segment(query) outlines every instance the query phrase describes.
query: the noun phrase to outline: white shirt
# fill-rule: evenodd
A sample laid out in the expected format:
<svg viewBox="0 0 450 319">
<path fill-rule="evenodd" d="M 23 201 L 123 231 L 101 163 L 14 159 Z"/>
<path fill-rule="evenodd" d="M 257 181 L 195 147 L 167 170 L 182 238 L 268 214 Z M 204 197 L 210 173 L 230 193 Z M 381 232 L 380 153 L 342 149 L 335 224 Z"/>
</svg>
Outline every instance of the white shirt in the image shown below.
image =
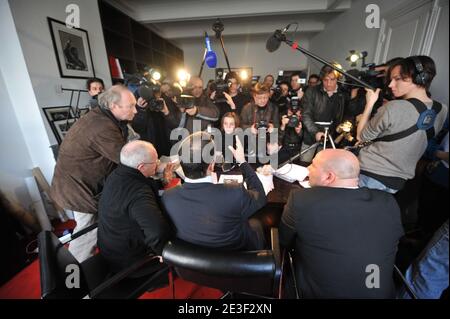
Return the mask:
<svg viewBox="0 0 450 319">
<path fill-rule="evenodd" d="M 190 183 L 213 183 L 213 180 L 211 175 L 209 175 L 203 178 L 197 179 L 190 179 L 186 177 L 185 180 L 185 182 Z"/>
</svg>

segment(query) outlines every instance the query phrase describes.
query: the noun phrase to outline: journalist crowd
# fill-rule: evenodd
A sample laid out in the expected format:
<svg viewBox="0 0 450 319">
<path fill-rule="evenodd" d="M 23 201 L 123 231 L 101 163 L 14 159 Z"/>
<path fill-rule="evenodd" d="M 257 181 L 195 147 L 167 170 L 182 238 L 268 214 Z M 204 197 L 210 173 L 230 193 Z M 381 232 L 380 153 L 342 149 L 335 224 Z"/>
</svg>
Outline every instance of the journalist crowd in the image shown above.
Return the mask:
<svg viewBox="0 0 450 319">
<path fill-rule="evenodd" d="M 121 84 L 106 87 L 100 78 L 87 80 L 90 110 L 71 127 L 60 146 L 50 192 L 52 199 L 62 208 L 73 211 L 76 224 L 75 233 L 95 223 L 99 228 L 72 241 L 68 248 L 80 263 L 98 252 L 104 257 L 114 273 L 149 255 L 160 256 L 168 241 L 177 238 L 195 245 L 227 251 L 236 251 L 268 249 L 267 225 L 255 214 L 268 203 L 268 196 L 256 171 L 264 156 L 277 157 L 271 171 L 294 161 L 308 168 L 309 187 L 292 188 L 278 224 L 281 247 L 292 256 L 294 271 L 286 290 L 295 289 L 300 298 L 411 298 L 411 292 L 394 282 L 394 267 L 400 267 L 411 290 L 418 298 L 441 298 L 448 289 L 448 161 L 449 157 L 448 106 L 433 99 L 429 89 L 437 70 L 433 59 L 425 55 L 396 58 L 374 67 L 375 72 L 358 76 L 374 88 L 364 88 L 326 64 L 318 74 L 291 73 L 288 77 L 267 75 L 261 81 L 245 82 L 235 71 L 206 83 L 201 77 L 192 76 L 184 89 L 170 80 L 133 87 Z M 217 183 L 214 172 L 226 164 L 243 177 L 243 183 Z M 132 276 L 139 277 L 166 267 L 163 259 L 156 258 L 154 263 Z M 374 285 L 366 284 L 374 264 L 379 277 Z M 411 204 L 417 209 L 415 217 L 410 217 Z M 217 162 L 220 153 L 223 163 Z"/>
</svg>

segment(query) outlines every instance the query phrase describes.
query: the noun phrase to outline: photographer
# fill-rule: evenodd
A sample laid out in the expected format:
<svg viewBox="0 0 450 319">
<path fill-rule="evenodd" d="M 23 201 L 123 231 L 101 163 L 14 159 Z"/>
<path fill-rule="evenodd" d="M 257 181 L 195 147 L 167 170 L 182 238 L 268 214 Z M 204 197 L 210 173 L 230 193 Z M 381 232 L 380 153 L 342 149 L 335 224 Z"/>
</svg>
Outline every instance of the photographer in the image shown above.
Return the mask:
<svg viewBox="0 0 450 319">
<path fill-rule="evenodd" d="M 302 87 L 303 82 L 302 84 L 301 73 L 299 72 L 294 72 L 290 77 L 290 85 L 289 98 L 291 98 L 294 96 L 296 96 L 301 100 L 304 94 Z"/>
<path fill-rule="evenodd" d="M 231 72 L 226 75 L 225 80 L 226 85 L 227 83 L 227 89 L 222 92 L 226 102 L 222 102 L 220 101 L 215 103 L 219 110 L 219 121 L 223 116 L 223 115 L 229 112 L 234 112 L 240 115 L 245 104 L 249 102 L 250 98 L 239 91 L 240 87 L 239 78 L 235 72 Z M 214 91 L 211 95 L 211 99 L 215 99 L 218 91 Z"/>
<path fill-rule="evenodd" d="M 337 84 L 337 72 L 330 67 L 325 65 L 321 70 L 320 75 L 322 84 L 308 89 L 303 98 L 302 104 L 303 108 L 303 114 L 304 138 L 302 148 L 303 151 L 315 143 L 320 141 L 325 137 L 324 129 L 318 126 L 315 122 L 333 122 L 328 132 L 335 132 L 336 126 L 342 122 L 345 109 L 348 103 L 349 99 L 347 92 L 343 91 Z M 314 156 L 315 150 L 314 148 L 302 155 L 301 161 L 310 162 Z"/>
<path fill-rule="evenodd" d="M 201 131 L 206 130 L 209 125 L 219 120 L 219 109 L 203 91 L 203 80 L 198 77 L 192 77 L 189 82 L 188 86 L 190 95 L 194 96 L 194 103 L 193 107 L 186 108 L 179 105 L 177 112 L 181 112 L 180 120 L 177 127 L 180 128 L 186 128 L 191 134 L 197 131 L 197 127 L 194 127 L 194 120 L 199 122 L 200 126 L 199 127 Z"/>
<path fill-rule="evenodd" d="M 137 113 L 134 118 L 132 124 L 133 129 L 139 134 L 142 140 L 152 143 L 160 155 L 170 155 L 170 145 L 169 132 L 167 128 L 166 120 L 170 113 L 167 105 L 161 94 L 159 86 L 155 85 L 156 86 L 149 86 L 147 90 L 140 89 L 139 91 L 142 96 L 138 96 L 136 109 Z"/>
<path fill-rule="evenodd" d="M 287 111 L 287 115 L 283 115 L 281 119 L 281 123 L 279 131 L 279 143 L 282 147 L 279 151 L 279 163 L 282 163 L 288 160 L 288 159 L 301 151 L 301 146 L 303 137 L 302 124 L 302 116 L 299 104 L 298 98 L 294 97 L 291 101 L 291 103 Z"/>
<path fill-rule="evenodd" d="M 270 89 L 272 88 L 275 82 L 275 80 L 272 74 L 267 74 L 264 78 L 263 82 L 262 84 L 266 86 Z"/>
<path fill-rule="evenodd" d="M 241 126 L 244 130 L 250 127 L 253 134 L 258 135 L 258 129 L 266 129 L 270 134 L 274 128 L 279 126 L 279 115 L 277 106 L 269 101 L 269 96 L 270 92 L 268 87 L 259 83 L 257 83 L 254 88 L 253 93 L 253 101 L 244 106 L 241 115 Z"/>
<path fill-rule="evenodd" d="M 287 113 L 289 101 L 288 94 L 289 96 L 289 84 L 286 82 L 280 82 L 280 83 L 276 88 L 271 90 L 271 96 L 270 101 L 278 107 L 279 113 L 280 116 L 288 114 Z"/>
<path fill-rule="evenodd" d="M 305 87 L 305 91 L 309 88 L 314 87 L 318 85 L 319 85 L 320 79 L 319 75 L 315 74 L 311 74 L 308 79 L 308 83 L 306 89 Z"/>
<path fill-rule="evenodd" d="M 265 150 L 258 149 L 258 145 L 266 139 L 268 134 L 272 133 L 274 129 L 279 127 L 280 120 L 279 119 L 278 107 L 269 101 L 269 96 L 270 92 L 269 87 L 259 83 L 257 83 L 253 90 L 253 101 L 244 106 L 241 115 L 241 126 L 243 130 L 250 128 L 252 137 L 253 136 L 257 138 L 250 139 L 246 145 L 247 154 L 250 156 L 257 156 L 261 160 L 261 156 L 265 156 Z"/>
</svg>

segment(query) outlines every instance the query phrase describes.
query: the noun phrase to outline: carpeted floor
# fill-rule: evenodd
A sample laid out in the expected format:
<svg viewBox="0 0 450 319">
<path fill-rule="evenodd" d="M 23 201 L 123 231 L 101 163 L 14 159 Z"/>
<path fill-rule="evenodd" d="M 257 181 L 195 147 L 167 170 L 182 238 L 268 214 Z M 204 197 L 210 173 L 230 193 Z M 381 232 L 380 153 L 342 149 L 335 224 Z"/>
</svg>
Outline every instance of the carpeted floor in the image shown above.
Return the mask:
<svg viewBox="0 0 450 319">
<path fill-rule="evenodd" d="M 4 285 L 0 289 L 0 299 L 40 299 L 40 286 L 39 261 L 36 260 L 24 269 Z M 179 278 L 175 278 L 175 299 L 218 299 L 223 293 L 218 290 L 197 285 L 183 280 Z M 169 287 L 165 287 L 151 292 L 144 293 L 139 299 L 172 299 L 172 289 Z"/>
<path fill-rule="evenodd" d="M 34 261 L 23 269 L 1 287 L 0 288 L 0 299 L 40 299 L 40 283 L 39 262 L 36 255 Z M 175 278 L 175 299 L 217 299 L 224 294 L 218 290 L 197 285 L 179 278 Z M 139 299 L 173 299 L 171 287 L 165 287 L 151 292 L 144 293 Z M 72 219 L 65 223 L 57 223 L 53 225 L 55 235 L 61 236 L 68 232 L 73 230 L 76 224 Z"/>
</svg>

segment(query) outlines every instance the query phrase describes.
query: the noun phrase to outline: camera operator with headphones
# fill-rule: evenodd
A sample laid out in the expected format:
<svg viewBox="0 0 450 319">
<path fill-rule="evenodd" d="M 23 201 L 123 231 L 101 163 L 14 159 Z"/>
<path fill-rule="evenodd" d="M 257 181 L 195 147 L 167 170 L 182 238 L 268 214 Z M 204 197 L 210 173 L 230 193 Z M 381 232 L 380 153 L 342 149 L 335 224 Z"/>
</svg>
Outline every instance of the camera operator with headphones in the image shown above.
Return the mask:
<svg viewBox="0 0 450 319">
<path fill-rule="evenodd" d="M 360 149 L 359 156 L 361 171 L 359 186 L 382 190 L 393 194 L 404 187 L 405 181 L 414 177 L 417 162 L 424 153 L 427 146 L 427 140 L 435 136 L 441 129 L 448 115 L 448 107 L 430 99 L 427 92 L 436 73 L 434 61 L 429 56 L 412 56 L 393 63 L 387 73 L 390 79 L 389 87 L 397 100 L 391 101 L 380 107 L 374 117 L 369 120 L 372 109 L 379 96 L 380 90 L 366 90 L 366 106 L 357 128 L 357 140 L 369 145 Z"/>
</svg>

